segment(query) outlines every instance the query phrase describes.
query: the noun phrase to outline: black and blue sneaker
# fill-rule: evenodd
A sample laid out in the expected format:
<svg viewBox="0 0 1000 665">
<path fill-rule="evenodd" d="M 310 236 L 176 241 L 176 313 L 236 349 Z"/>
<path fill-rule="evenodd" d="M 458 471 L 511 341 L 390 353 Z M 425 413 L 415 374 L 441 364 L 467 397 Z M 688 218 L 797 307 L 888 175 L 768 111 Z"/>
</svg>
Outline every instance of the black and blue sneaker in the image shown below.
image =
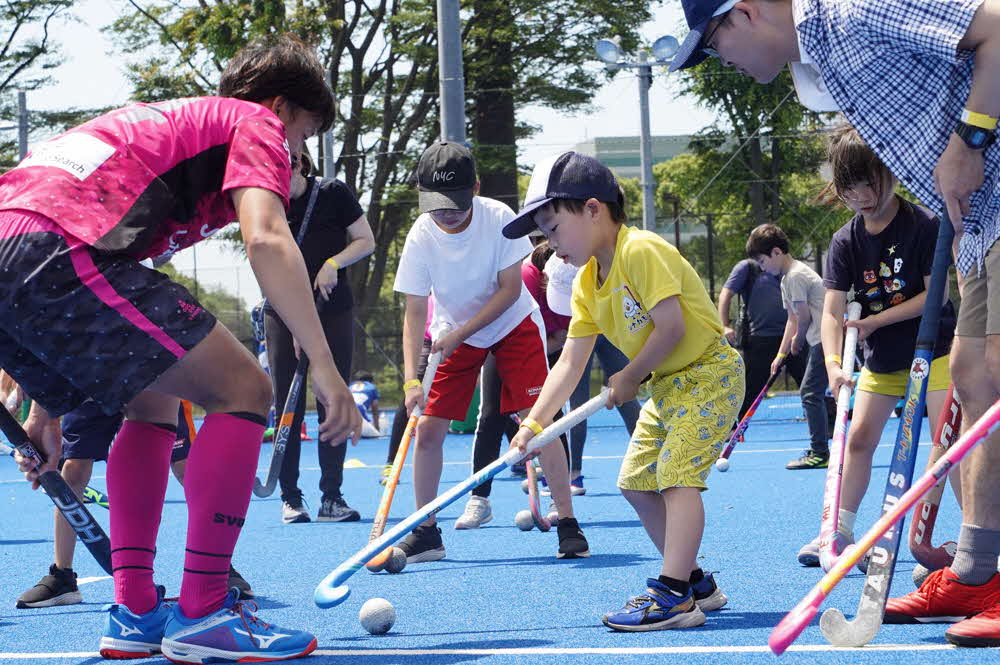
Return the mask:
<svg viewBox="0 0 1000 665">
<path fill-rule="evenodd" d="M 719 589 L 714 579 L 714 573 L 705 574 L 699 570 L 692 574 L 690 581 L 693 596 L 697 605 L 703 612 L 714 611 L 720 609 L 727 604 L 728 600 L 727 596 Z"/>
<path fill-rule="evenodd" d="M 619 610 L 605 614 L 602 618 L 604 625 L 616 631 L 633 632 L 641 632 L 682 628 L 689 628 L 703 625 L 706 620 L 704 613 L 698 606 L 691 590 L 684 594 L 678 594 L 656 579 L 649 578 L 646 582 L 647 588 L 644 594 L 633 597 Z"/>
</svg>

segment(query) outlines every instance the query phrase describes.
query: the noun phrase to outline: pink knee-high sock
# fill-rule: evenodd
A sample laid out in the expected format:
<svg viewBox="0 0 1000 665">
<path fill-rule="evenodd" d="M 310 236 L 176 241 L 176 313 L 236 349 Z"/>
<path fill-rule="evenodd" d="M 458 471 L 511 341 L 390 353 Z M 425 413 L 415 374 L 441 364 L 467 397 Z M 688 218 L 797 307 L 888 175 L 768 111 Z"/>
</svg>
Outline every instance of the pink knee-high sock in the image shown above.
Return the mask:
<svg viewBox="0 0 1000 665">
<path fill-rule="evenodd" d="M 171 454 L 177 431 L 165 426 L 127 420 L 121 428 L 111 448 L 107 464 L 108 495 L 113 498 L 110 510 L 112 560 L 116 602 L 124 605 L 135 614 L 143 614 L 154 608 L 158 599 L 153 580 L 153 564 L 157 537 L 168 479 Z"/>
<path fill-rule="evenodd" d="M 185 492 L 188 508 L 187 546 L 179 604 L 184 615 L 190 618 L 202 617 L 218 609 L 226 596 L 230 561 L 246 515 L 252 491 L 264 428 L 263 419 L 251 414 L 232 415 L 223 413 L 207 416 L 192 445 L 185 472 Z M 249 418 L 259 419 L 256 423 Z"/>
</svg>

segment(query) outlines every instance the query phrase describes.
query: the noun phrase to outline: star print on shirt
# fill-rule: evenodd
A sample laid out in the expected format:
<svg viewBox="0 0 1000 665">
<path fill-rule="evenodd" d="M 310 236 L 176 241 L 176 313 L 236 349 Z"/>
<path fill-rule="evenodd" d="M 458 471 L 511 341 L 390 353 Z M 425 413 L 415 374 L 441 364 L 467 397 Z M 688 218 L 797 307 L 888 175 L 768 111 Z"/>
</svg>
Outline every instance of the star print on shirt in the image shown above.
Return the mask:
<svg viewBox="0 0 1000 665">
<path fill-rule="evenodd" d="M 897 245 L 898 244 L 893 244 L 893 245 L 889 247 L 888 252 L 890 255 L 894 255 Z"/>
</svg>

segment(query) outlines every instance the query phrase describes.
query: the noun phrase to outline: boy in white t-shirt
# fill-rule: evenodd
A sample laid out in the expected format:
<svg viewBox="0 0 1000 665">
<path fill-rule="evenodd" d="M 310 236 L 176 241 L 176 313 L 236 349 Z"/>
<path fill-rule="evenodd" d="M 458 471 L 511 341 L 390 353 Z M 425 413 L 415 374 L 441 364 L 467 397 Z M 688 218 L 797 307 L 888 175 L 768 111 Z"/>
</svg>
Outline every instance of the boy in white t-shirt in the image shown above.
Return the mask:
<svg viewBox="0 0 1000 665">
<path fill-rule="evenodd" d="M 478 189 L 475 162 L 469 150 L 459 144 L 439 140 L 424 151 L 416 170 L 420 215 L 408 233 L 396 275 L 394 290 L 407 295 L 403 334 L 406 407 L 409 411 L 425 401 L 420 382 L 416 377 L 429 294 L 434 293 L 433 352 L 441 351 L 445 358 L 438 369 L 417 427 L 413 485 L 418 508 L 437 498 L 442 465 L 442 445 L 450 420 L 463 420 L 472 398 L 477 378 L 488 352 L 494 354 L 502 384 L 501 411 L 525 416 L 537 398 L 547 374 L 544 327 L 538 307 L 522 283 L 521 260 L 532 251 L 528 239 L 510 240 L 502 237 L 502 227 L 515 217 L 513 211 L 501 202 L 475 195 Z M 559 558 L 589 557 L 589 546 L 573 514 L 566 457 L 560 443 L 543 448 L 541 458 L 559 515 Z M 401 543 L 409 564 L 444 559 L 445 549 L 433 515 Z"/>
</svg>

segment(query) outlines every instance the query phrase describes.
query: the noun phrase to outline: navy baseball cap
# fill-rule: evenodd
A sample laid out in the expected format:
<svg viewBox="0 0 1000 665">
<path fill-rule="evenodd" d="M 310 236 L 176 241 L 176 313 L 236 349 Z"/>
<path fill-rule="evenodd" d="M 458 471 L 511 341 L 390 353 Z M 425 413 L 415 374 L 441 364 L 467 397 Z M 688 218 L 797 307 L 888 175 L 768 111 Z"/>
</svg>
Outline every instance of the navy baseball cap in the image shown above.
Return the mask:
<svg viewBox="0 0 1000 665">
<path fill-rule="evenodd" d="M 682 5 L 690 31 L 684 40 L 669 67 L 670 72 L 688 68 L 698 65 L 707 58 L 708 54 L 703 51 L 703 41 L 708 24 L 715 17 L 725 13 L 732 9 L 739 0 L 682 0 Z"/>
<path fill-rule="evenodd" d="M 523 237 L 538 227 L 532 216 L 536 210 L 555 199 L 567 199 L 586 200 L 592 198 L 608 203 L 613 202 L 623 204 L 621 191 L 616 177 L 605 165 L 593 157 L 570 151 L 541 160 L 534 168 L 523 205 L 517 216 L 503 228 L 503 235 L 511 239 Z"/>
</svg>

